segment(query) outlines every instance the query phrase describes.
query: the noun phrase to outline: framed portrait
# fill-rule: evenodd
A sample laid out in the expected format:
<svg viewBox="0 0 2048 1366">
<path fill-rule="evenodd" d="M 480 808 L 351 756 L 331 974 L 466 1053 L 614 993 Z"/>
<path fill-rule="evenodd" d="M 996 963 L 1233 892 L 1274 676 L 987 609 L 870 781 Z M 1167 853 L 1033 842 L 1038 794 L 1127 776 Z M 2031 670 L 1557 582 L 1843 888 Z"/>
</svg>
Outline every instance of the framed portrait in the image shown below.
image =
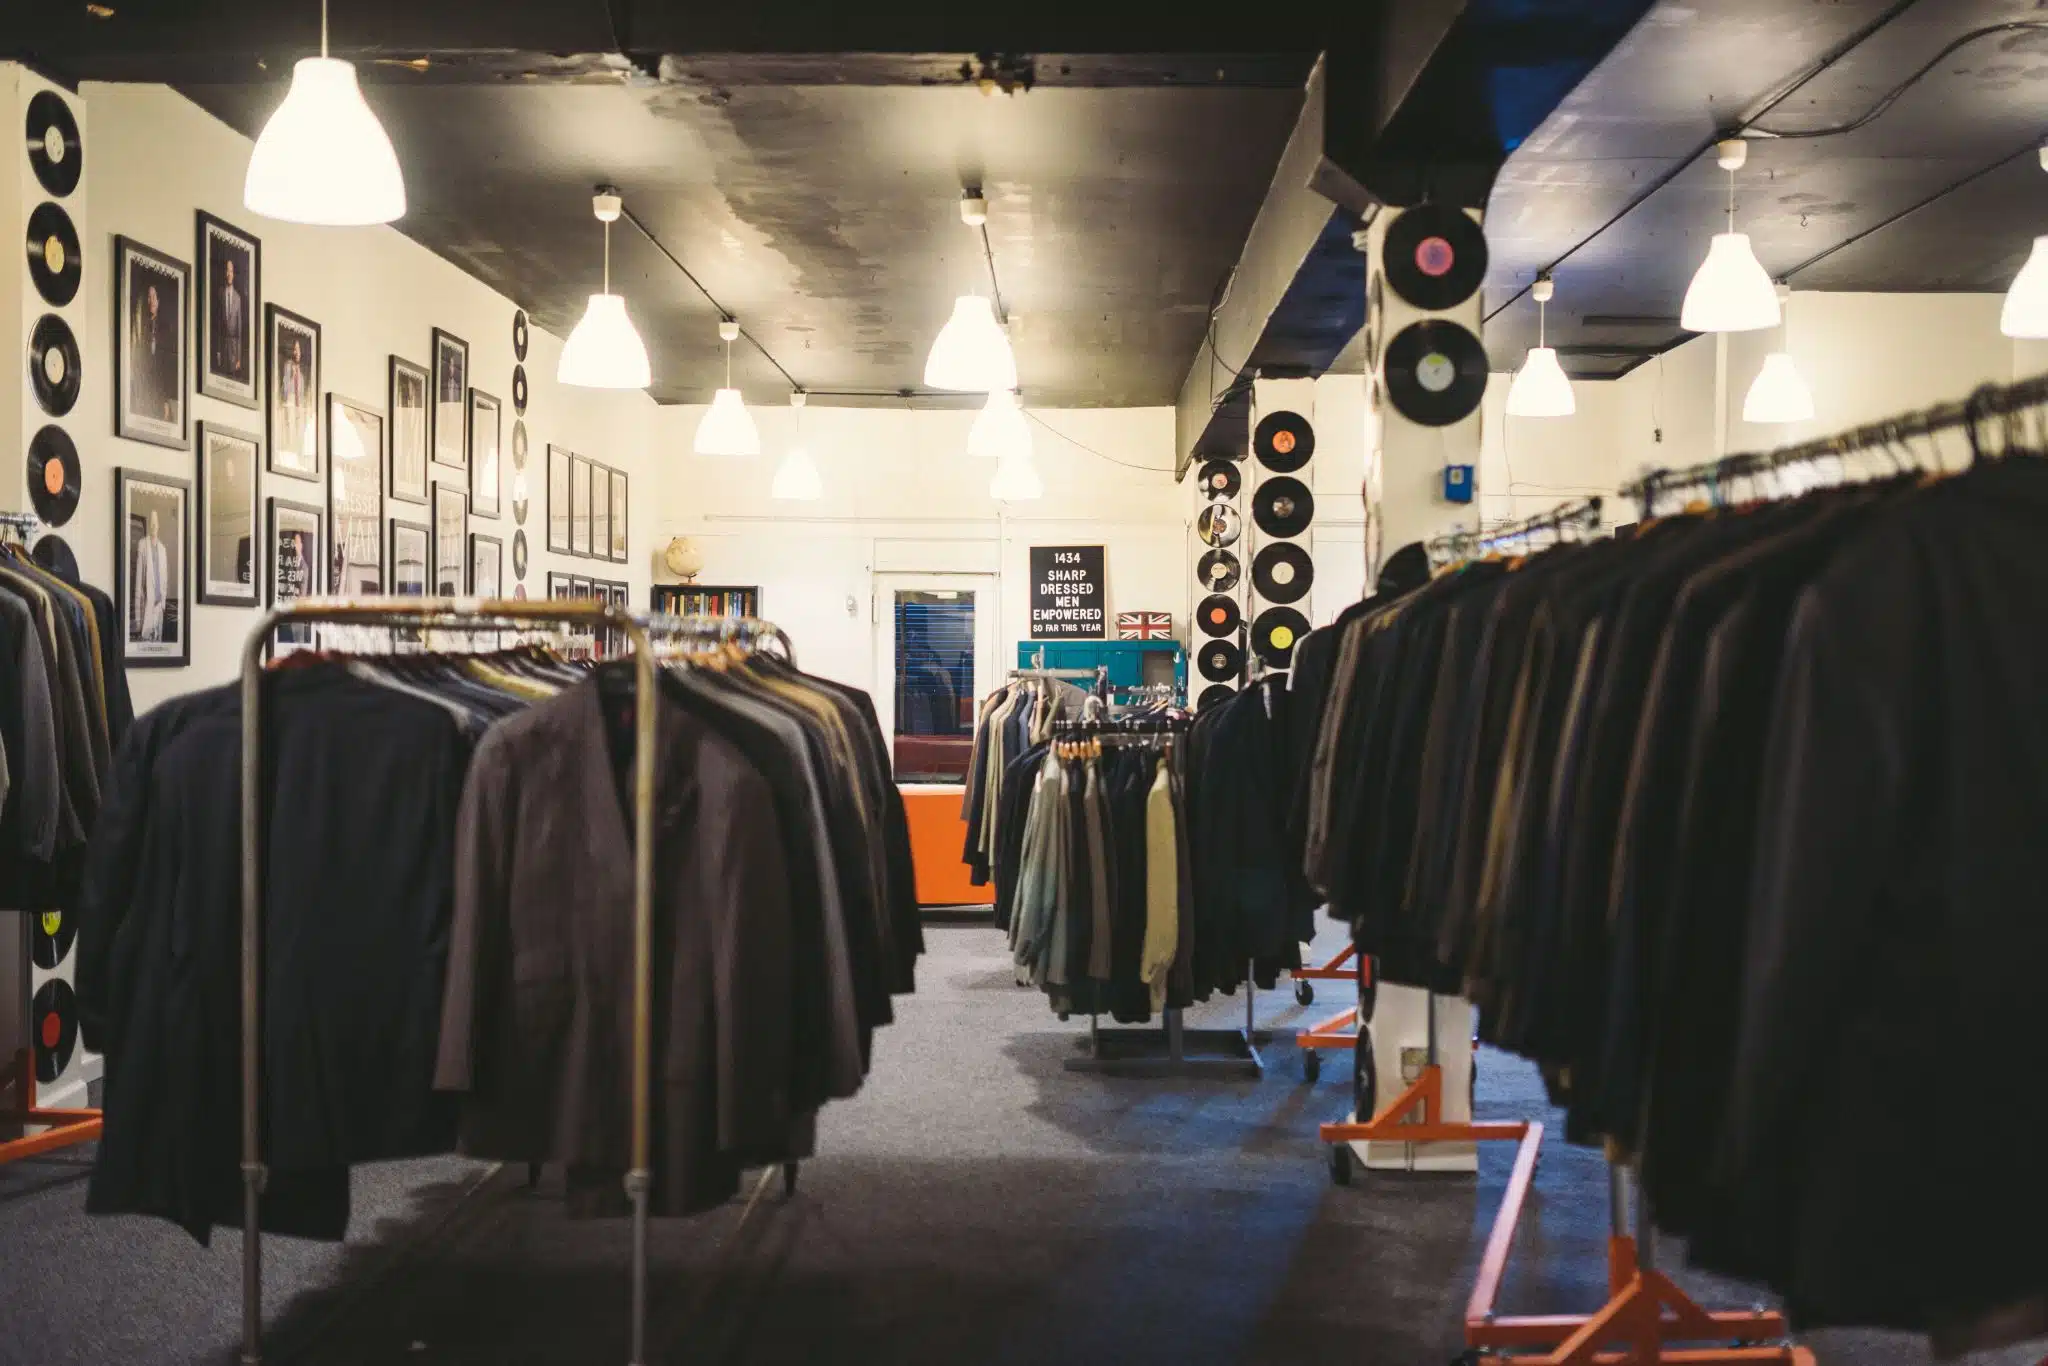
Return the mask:
<svg viewBox="0 0 2048 1366">
<path fill-rule="evenodd" d="M 428 387 L 428 370 L 393 354 L 388 357 L 388 402 L 390 463 L 387 495 L 394 501 L 425 505 L 429 497 Z"/>
<path fill-rule="evenodd" d="M 570 459 L 570 473 L 571 553 L 579 557 L 589 557 L 592 553 L 590 491 L 590 465 L 586 458 L 573 455 Z"/>
<path fill-rule="evenodd" d="M 431 595 L 447 597 L 462 596 L 467 592 L 468 513 L 466 492 L 453 483 L 435 483 L 433 497 L 433 551 L 430 568 Z"/>
<path fill-rule="evenodd" d="M 473 531 L 470 535 L 470 593 L 481 598 L 494 599 L 503 597 L 504 569 L 504 549 L 502 538 Z"/>
<path fill-rule="evenodd" d="M 571 554 L 570 468 L 572 457 L 564 448 L 550 444 L 548 450 L 547 550 L 554 553 Z"/>
<path fill-rule="evenodd" d="M 190 602 L 191 571 L 187 553 L 192 489 L 186 480 L 128 468 L 115 469 L 117 522 L 114 607 L 122 622 L 122 658 L 127 667 L 182 667 L 190 664 Z"/>
<path fill-rule="evenodd" d="M 191 267 L 126 237 L 115 236 L 116 347 L 115 354 L 116 434 L 121 437 L 181 450 L 189 448 L 186 346 L 190 331 L 188 316 Z"/>
<path fill-rule="evenodd" d="M 470 509 L 474 516 L 496 520 L 501 514 L 501 470 L 500 466 L 501 404 L 497 398 L 472 387 L 469 392 L 468 430 L 469 434 L 468 464 L 470 476 Z"/>
<path fill-rule="evenodd" d="M 551 600 L 563 600 L 572 597 L 570 575 L 552 571 L 547 574 L 547 597 Z"/>
<path fill-rule="evenodd" d="M 390 523 L 388 564 L 390 568 L 391 594 L 397 596 L 426 596 L 428 590 L 430 550 L 432 535 L 431 528 L 423 524 L 394 519 Z"/>
<path fill-rule="evenodd" d="M 321 391 L 321 325 L 273 304 L 265 304 L 267 397 L 265 406 L 268 468 L 273 473 L 316 482 L 321 478 L 319 431 L 319 395 Z"/>
<path fill-rule="evenodd" d="M 320 594 L 324 560 L 322 549 L 324 512 L 318 507 L 273 497 L 268 499 L 268 603 L 274 608 Z M 316 628 L 311 622 L 278 627 L 273 640 L 278 653 L 311 645 Z"/>
<path fill-rule="evenodd" d="M 569 582 L 569 598 L 576 600 L 584 600 L 592 597 L 592 583 L 589 578 L 581 576 L 571 576 Z"/>
<path fill-rule="evenodd" d="M 202 420 L 196 424 L 198 453 L 198 506 L 196 524 L 197 601 L 208 605 L 254 607 L 259 599 L 254 550 L 260 512 L 260 440 L 256 435 Z"/>
<path fill-rule="evenodd" d="M 433 389 L 429 440 L 433 461 L 456 468 L 466 468 L 467 436 L 465 426 L 467 406 L 469 347 L 467 342 L 439 328 L 432 329 L 432 351 L 431 364 Z"/>
<path fill-rule="evenodd" d="M 252 409 L 259 408 L 261 394 L 256 339 L 249 334 L 261 318 L 260 239 L 200 209 L 196 215 L 196 254 L 201 295 L 197 318 L 198 389 L 201 394 Z"/>
<path fill-rule="evenodd" d="M 612 469 L 609 473 L 610 497 L 610 560 L 625 564 L 628 560 L 628 476 L 622 471 Z"/>
<path fill-rule="evenodd" d="M 610 474 L 609 468 L 595 463 L 589 465 L 592 536 L 591 552 L 594 559 L 606 560 L 610 559 L 610 502 L 609 498 Z"/>
<path fill-rule="evenodd" d="M 348 596 L 376 596 L 385 593 L 383 518 L 384 416 L 372 407 L 329 393 L 327 414 L 329 507 L 327 591 Z"/>
</svg>

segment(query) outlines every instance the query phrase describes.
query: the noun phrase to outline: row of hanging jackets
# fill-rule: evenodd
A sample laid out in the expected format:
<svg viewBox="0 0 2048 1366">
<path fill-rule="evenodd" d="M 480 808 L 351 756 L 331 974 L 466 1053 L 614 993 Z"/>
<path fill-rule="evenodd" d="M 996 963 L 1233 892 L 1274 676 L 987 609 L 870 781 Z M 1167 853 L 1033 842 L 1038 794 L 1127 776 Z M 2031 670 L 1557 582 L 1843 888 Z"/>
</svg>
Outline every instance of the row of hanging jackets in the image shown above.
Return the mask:
<svg viewBox="0 0 2048 1366">
<path fill-rule="evenodd" d="M 443 1153 L 563 1166 L 572 1213 L 625 1212 L 619 1177 L 630 1163 L 634 696 L 630 661 L 588 668 L 534 655 L 341 657 L 305 651 L 266 675 L 261 1119 L 268 1176 L 260 1217 L 269 1232 L 338 1239 L 347 1228 L 349 1164 Z M 858 1089 L 894 994 L 910 991 L 921 945 L 905 824 L 868 697 L 764 656 L 717 654 L 659 671 L 653 949 L 653 1211 L 689 1214 L 729 1197 L 742 1167 L 808 1156 L 819 1106 Z M 85 1041 L 106 1054 L 104 1129 L 87 1197 L 90 1212 L 158 1214 L 206 1242 L 213 1224 L 239 1224 L 240 686 L 232 685 L 175 698 L 138 720 L 119 753 L 86 864 L 77 983 Z"/>
<path fill-rule="evenodd" d="M 1324 638 L 1323 704 L 1298 776 L 1305 869 L 1389 980 L 1467 993 L 1479 1007 L 1482 1037 L 1540 1061 L 1572 1135 L 1636 1162 L 1657 1226 L 1685 1236 L 1696 1263 L 1773 1285 L 1802 1325 L 1870 1324 L 1934 1333 L 1961 1347 L 2039 1326 L 2048 1255 L 2037 1235 L 2048 1193 L 2038 1142 L 2048 1103 L 2026 1079 L 2048 1068 L 2038 983 L 2048 935 L 2039 868 L 2048 783 L 2048 460 L 2012 457 L 1934 481 L 1912 477 L 1649 521 L 1621 537 L 1462 566 L 1405 592 L 1398 581 L 1347 612 Z M 1934 1157 L 1911 1098 L 1936 1087 L 1955 1100 L 1964 1138 Z"/>
<path fill-rule="evenodd" d="M 1101 706 L 1086 691 L 1050 675 L 1034 674 L 1016 678 L 984 699 L 978 711 L 961 810 L 966 829 L 962 859 L 969 866 L 971 886 L 990 885 L 995 845 L 995 817 L 1019 756 L 1049 739 L 1055 722 L 1093 715 Z M 1008 924 L 999 914 L 999 926 Z"/>
<path fill-rule="evenodd" d="M 0 544 L 0 909 L 68 909 L 74 901 L 85 845 L 101 806 L 113 754 L 134 719 L 121 651 L 124 636 L 108 594 L 82 582 L 68 566 L 51 568 L 34 561 L 18 544 Z"/>
</svg>

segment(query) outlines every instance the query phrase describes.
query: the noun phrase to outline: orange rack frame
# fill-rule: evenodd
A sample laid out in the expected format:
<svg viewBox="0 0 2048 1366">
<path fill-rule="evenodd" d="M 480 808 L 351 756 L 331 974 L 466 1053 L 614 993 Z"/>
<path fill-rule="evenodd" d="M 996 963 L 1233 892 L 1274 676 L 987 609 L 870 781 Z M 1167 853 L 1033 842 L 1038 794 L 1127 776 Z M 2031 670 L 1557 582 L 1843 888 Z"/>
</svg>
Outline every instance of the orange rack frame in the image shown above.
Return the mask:
<svg viewBox="0 0 2048 1366">
<path fill-rule="evenodd" d="M 51 1151 L 98 1139 L 102 1131 L 102 1114 L 98 1109 L 55 1109 L 39 1107 L 36 1097 L 36 1079 L 31 1051 L 24 1049 L 17 1052 L 12 1065 L 17 1101 L 7 1109 L 0 1109 L 0 1127 L 47 1126 L 42 1132 L 0 1142 L 0 1165 L 36 1156 Z"/>
</svg>

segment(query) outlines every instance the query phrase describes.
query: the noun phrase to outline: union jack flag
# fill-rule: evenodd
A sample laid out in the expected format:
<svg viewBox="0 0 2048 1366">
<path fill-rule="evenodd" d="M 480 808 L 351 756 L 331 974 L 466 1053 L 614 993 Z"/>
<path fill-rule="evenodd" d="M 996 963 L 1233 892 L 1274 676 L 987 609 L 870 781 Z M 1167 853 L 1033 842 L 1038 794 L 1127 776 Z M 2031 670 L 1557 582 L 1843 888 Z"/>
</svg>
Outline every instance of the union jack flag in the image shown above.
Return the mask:
<svg viewBox="0 0 2048 1366">
<path fill-rule="evenodd" d="M 1172 613 L 1166 612 L 1139 611 L 1135 612 L 1119 612 L 1117 618 L 1118 638 L 1124 640 L 1161 640 L 1170 638 L 1172 634 Z"/>
</svg>

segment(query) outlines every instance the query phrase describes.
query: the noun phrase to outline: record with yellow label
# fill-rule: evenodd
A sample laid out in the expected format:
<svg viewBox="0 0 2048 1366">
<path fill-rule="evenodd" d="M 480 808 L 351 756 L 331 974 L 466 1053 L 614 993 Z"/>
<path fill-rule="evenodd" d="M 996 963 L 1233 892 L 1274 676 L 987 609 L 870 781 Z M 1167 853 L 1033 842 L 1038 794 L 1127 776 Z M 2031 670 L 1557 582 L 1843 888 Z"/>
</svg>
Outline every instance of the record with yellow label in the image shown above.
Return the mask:
<svg viewBox="0 0 2048 1366">
<path fill-rule="evenodd" d="M 1294 646 L 1309 630 L 1309 623 L 1304 615 L 1293 607 L 1275 606 L 1259 614 L 1252 626 L 1252 649 L 1269 668 L 1282 669 L 1289 667 Z"/>
<path fill-rule="evenodd" d="M 76 295 L 81 278 L 82 262 L 79 240 L 69 215 L 54 202 L 44 202 L 30 214 L 26 243 L 27 262 L 31 278 L 40 296 L 53 307 L 68 305 Z"/>
<path fill-rule="evenodd" d="M 31 946 L 32 960 L 39 969 L 52 970 L 58 967 L 68 955 L 76 937 L 76 925 L 73 917 L 60 910 L 46 910 L 30 913 L 32 940 Z"/>
</svg>

